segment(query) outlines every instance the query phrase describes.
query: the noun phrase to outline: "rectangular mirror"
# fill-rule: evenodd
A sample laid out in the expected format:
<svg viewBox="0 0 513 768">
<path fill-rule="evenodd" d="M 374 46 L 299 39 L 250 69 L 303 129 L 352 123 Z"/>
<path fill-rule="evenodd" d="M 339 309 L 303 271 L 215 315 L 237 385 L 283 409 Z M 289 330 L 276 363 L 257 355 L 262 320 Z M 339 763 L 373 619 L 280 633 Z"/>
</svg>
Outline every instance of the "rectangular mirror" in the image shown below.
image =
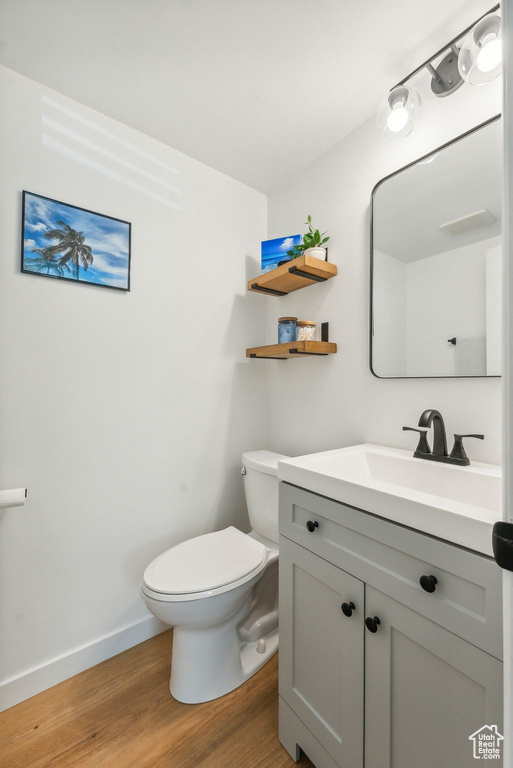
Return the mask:
<svg viewBox="0 0 513 768">
<path fill-rule="evenodd" d="M 371 371 L 380 378 L 498 376 L 501 372 L 502 148 L 502 124 L 498 116 L 380 181 L 372 192 L 371 255 Z"/>
</svg>

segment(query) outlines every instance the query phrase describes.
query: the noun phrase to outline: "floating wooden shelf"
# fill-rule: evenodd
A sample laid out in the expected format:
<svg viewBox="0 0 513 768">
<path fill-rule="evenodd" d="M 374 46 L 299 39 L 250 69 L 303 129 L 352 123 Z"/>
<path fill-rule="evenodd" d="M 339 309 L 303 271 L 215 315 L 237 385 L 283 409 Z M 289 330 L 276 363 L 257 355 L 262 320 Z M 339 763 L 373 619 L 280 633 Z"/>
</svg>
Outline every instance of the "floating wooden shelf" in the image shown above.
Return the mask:
<svg viewBox="0 0 513 768">
<path fill-rule="evenodd" d="M 337 267 L 333 264 L 305 254 L 253 279 L 248 282 L 248 290 L 275 296 L 282 296 L 317 282 L 323 282 L 337 274 Z"/>
<path fill-rule="evenodd" d="M 336 343 L 317 341 L 297 341 L 270 345 L 246 349 L 246 358 L 279 359 L 285 359 L 303 356 L 324 356 L 337 353 L 337 347 Z"/>
</svg>

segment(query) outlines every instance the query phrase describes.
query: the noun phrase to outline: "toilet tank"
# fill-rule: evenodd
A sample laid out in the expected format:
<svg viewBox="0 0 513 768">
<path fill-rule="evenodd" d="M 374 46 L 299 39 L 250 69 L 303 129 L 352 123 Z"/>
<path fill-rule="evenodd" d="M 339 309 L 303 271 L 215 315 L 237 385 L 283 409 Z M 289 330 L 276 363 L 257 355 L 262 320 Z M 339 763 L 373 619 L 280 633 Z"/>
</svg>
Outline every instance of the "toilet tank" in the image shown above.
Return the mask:
<svg viewBox="0 0 513 768">
<path fill-rule="evenodd" d="M 279 513 L 277 465 L 278 461 L 290 457 L 280 454 L 263 450 L 259 451 L 247 452 L 242 455 L 244 486 L 249 517 L 252 530 L 274 543 L 278 543 L 279 539 L 278 519 Z"/>
</svg>

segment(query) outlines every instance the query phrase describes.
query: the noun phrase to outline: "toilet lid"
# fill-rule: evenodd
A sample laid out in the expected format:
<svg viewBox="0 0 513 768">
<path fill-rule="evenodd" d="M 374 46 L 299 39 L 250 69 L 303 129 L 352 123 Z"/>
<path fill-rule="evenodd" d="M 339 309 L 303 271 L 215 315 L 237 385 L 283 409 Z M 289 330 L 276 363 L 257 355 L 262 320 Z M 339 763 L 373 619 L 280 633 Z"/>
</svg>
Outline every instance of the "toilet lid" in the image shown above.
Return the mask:
<svg viewBox="0 0 513 768">
<path fill-rule="evenodd" d="M 212 590 L 240 579 L 258 568 L 266 557 L 267 549 L 264 545 L 233 527 L 229 527 L 221 531 L 207 534 L 186 541 L 171 548 L 155 559 L 147 568 L 144 574 L 144 584 L 153 591 L 168 594 L 185 594 Z"/>
</svg>

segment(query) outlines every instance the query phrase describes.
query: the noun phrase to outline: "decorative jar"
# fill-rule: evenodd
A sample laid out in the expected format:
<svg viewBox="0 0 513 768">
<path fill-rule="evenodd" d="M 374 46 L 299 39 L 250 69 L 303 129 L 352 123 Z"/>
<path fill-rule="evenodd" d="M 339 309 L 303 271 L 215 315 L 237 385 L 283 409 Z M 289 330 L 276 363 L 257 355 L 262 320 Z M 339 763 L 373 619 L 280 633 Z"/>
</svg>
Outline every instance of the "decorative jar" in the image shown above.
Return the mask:
<svg viewBox="0 0 513 768">
<path fill-rule="evenodd" d="M 278 343 L 287 343 L 296 341 L 297 335 L 297 317 L 283 317 L 278 319 Z"/>
<path fill-rule="evenodd" d="M 297 321 L 297 334 L 296 341 L 311 341 L 315 340 L 315 335 L 316 323 L 312 321 Z"/>
</svg>

